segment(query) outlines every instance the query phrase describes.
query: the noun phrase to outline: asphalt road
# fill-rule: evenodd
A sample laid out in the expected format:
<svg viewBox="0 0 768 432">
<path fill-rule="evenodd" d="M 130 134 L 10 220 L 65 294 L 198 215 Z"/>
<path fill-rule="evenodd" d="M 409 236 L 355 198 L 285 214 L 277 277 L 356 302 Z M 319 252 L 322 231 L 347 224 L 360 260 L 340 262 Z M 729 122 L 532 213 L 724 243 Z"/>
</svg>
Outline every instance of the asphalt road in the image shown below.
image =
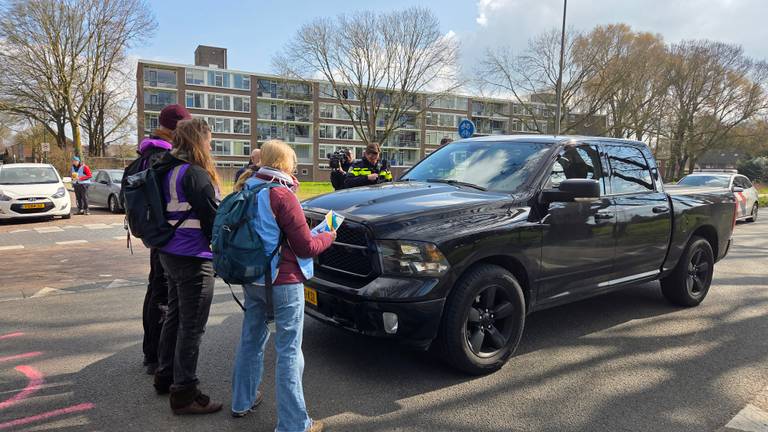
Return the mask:
<svg viewBox="0 0 768 432">
<path fill-rule="evenodd" d="M 768 222 L 737 225 L 734 247 L 727 258 L 717 265 L 713 286 L 705 303 L 694 309 L 679 309 L 666 304 L 654 283 L 530 315 L 518 353 L 500 372 L 484 377 L 470 377 L 454 372 L 429 355 L 329 327 L 307 318 L 304 343 L 306 400 L 312 416 L 325 421 L 331 431 L 720 431 L 735 415 L 757 397 L 768 381 Z M 239 420 L 229 417 L 231 369 L 242 318 L 225 285 L 217 285 L 210 321 L 201 349 L 199 371 L 203 389 L 226 405 L 223 413 L 202 417 L 176 417 L 171 414 L 166 397 L 156 396 L 141 366 L 141 308 L 147 253 L 136 243 L 134 256 L 126 250 L 121 217 L 103 213 L 56 222 L 0 226 L 0 430 L 145 431 L 274 430 L 274 350 L 268 352 L 264 381 L 265 401 L 255 414 Z M 62 231 L 42 229 L 53 225 Z"/>
</svg>

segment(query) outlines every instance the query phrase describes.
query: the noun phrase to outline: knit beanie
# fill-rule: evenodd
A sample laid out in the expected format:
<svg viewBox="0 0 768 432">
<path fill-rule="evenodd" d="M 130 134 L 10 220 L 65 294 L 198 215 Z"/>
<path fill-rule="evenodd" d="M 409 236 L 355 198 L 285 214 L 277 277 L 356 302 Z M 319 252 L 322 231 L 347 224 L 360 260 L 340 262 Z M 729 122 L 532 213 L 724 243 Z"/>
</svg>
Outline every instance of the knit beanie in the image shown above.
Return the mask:
<svg viewBox="0 0 768 432">
<path fill-rule="evenodd" d="M 159 124 L 164 127 L 170 130 L 175 130 L 178 121 L 191 119 L 192 118 L 189 112 L 182 106 L 178 104 L 174 104 L 164 107 L 159 116 Z"/>
</svg>

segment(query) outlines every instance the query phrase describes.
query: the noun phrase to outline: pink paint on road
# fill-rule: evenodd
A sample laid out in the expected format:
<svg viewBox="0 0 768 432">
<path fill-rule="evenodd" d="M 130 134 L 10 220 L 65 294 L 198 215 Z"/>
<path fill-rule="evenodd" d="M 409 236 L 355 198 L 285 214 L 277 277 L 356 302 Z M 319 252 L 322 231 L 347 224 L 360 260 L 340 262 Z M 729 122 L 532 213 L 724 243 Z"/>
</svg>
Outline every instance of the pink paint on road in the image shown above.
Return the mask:
<svg viewBox="0 0 768 432">
<path fill-rule="evenodd" d="M 83 404 L 74 405 L 69 407 L 46 412 L 38 415 L 22 418 L 2 423 L 0 423 L 0 430 L 16 427 L 43 420 L 63 415 L 86 411 L 94 408 L 96 406 L 92 403 L 81 403 Z"/>
<path fill-rule="evenodd" d="M 16 337 L 22 336 L 25 334 L 22 332 L 14 332 L 16 333 L 11 333 L 3 335 L 0 335 L 0 340 L 8 339 Z"/>
<path fill-rule="evenodd" d="M 31 366 L 22 365 L 15 368 L 15 369 L 25 375 L 29 381 L 27 385 L 23 390 L 12 397 L 0 403 L 0 410 L 7 408 L 22 401 L 38 390 L 44 382 L 43 374 Z"/>
<path fill-rule="evenodd" d="M 18 360 L 26 359 L 39 356 L 42 355 L 42 352 L 30 352 L 22 354 L 21 354 L 3 357 L 0 357 L 0 363 L 4 362 L 8 362 Z"/>
</svg>

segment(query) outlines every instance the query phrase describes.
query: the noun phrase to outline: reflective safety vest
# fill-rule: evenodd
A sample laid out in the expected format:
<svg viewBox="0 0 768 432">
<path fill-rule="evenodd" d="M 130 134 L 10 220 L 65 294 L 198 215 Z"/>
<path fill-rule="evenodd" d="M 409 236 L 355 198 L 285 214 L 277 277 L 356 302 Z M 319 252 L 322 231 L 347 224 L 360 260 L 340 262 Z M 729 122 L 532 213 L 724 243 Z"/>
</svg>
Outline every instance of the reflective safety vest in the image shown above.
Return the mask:
<svg viewBox="0 0 768 432">
<path fill-rule="evenodd" d="M 353 166 L 349 172 L 349 175 L 357 177 L 360 176 L 367 176 L 373 174 L 379 174 L 379 177 L 385 181 L 392 181 L 393 177 L 390 171 L 386 170 L 379 170 L 378 166 L 371 168 L 371 165 L 366 161 L 362 161 L 353 165 Z"/>
</svg>

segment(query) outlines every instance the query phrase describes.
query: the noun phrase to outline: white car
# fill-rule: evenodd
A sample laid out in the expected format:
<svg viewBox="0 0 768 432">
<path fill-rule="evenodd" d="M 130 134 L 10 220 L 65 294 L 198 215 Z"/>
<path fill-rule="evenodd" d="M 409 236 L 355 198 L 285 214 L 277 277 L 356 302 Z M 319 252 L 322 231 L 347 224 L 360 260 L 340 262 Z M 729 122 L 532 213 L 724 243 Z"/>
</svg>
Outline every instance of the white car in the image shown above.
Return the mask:
<svg viewBox="0 0 768 432">
<path fill-rule="evenodd" d="M 738 204 L 738 209 L 737 220 L 744 220 L 752 222 L 757 221 L 758 211 L 758 201 L 759 193 L 749 179 L 743 175 L 735 173 L 725 172 L 698 172 L 687 175 L 678 182 L 679 185 L 694 186 L 706 186 L 727 188 L 733 191 Z"/>
<path fill-rule="evenodd" d="M 65 219 L 71 218 L 71 205 L 69 193 L 66 189 L 61 177 L 53 166 L 49 164 L 21 163 L 0 165 L 0 219 L 29 218 L 60 216 Z"/>
</svg>

